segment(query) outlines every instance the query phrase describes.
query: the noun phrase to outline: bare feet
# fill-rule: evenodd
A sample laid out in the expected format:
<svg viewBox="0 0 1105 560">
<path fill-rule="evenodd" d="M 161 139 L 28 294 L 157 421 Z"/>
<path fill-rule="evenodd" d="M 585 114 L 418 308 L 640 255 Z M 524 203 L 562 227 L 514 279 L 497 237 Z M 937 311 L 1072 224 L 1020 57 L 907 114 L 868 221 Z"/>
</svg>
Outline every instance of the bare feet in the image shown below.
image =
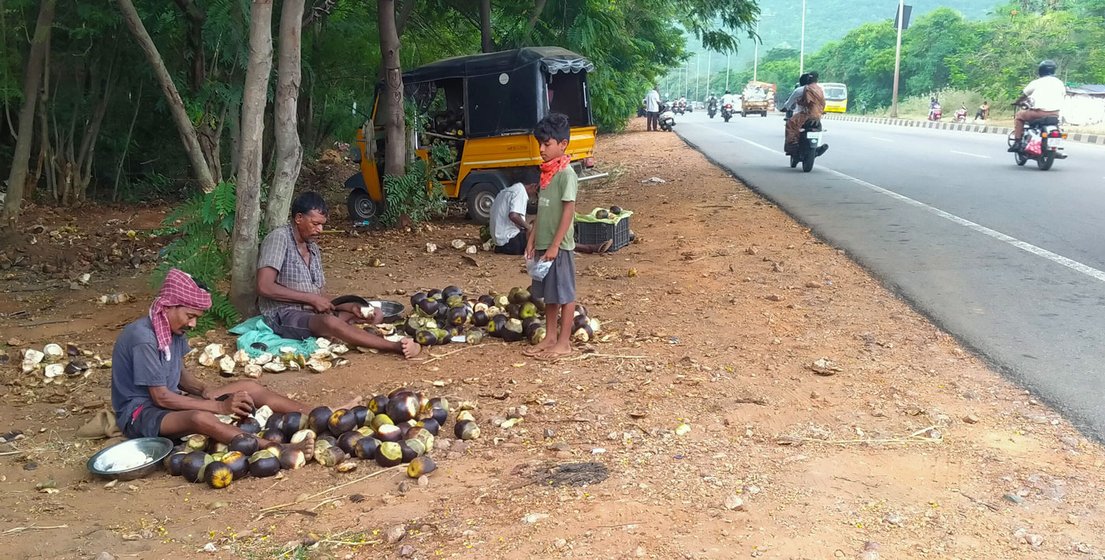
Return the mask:
<svg viewBox="0 0 1105 560">
<path fill-rule="evenodd" d="M 363 404 L 363 396 L 358 395 L 347 402 L 331 409 L 332 410 L 344 409 L 348 410 Z"/>
<path fill-rule="evenodd" d="M 297 449 L 302 451 L 307 462 L 309 462 L 313 459 L 316 440 L 316 435 L 311 431 L 307 429 L 305 438 L 302 442 L 291 444 L 284 444 L 280 447 L 283 449 Z"/>
<path fill-rule="evenodd" d="M 547 351 L 548 351 L 556 345 L 556 340 L 546 335 L 546 338 L 536 345 L 535 345 L 522 351 L 523 356 L 531 357 L 535 357 Z"/>
<path fill-rule="evenodd" d="M 418 357 L 423 349 L 421 345 L 414 341 L 414 339 L 407 337 L 409 338 L 403 338 L 400 342 L 403 355 L 407 359 L 412 359 Z"/>
<path fill-rule="evenodd" d="M 570 345 L 557 345 L 549 349 L 533 356 L 535 358 L 542 361 L 553 361 L 572 355 L 572 349 Z"/>
</svg>

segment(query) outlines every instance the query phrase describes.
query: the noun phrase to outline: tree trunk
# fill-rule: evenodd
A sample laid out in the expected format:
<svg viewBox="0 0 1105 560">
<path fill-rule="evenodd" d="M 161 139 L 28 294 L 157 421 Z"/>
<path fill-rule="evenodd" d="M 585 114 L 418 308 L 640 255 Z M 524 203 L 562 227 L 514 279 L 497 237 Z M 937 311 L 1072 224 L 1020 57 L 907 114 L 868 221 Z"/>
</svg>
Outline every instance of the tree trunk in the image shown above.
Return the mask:
<svg viewBox="0 0 1105 560">
<path fill-rule="evenodd" d="M 491 5 L 490 0 L 480 0 L 480 24 L 481 30 L 482 52 L 487 53 L 493 52 L 494 47 L 492 38 L 491 19 Z"/>
<path fill-rule="evenodd" d="M 303 151 L 298 130 L 298 104 L 301 82 L 301 53 L 304 0 L 284 0 L 282 5 L 279 34 L 278 74 L 274 105 L 274 122 L 276 159 L 274 180 L 270 189 L 265 218 L 266 229 L 271 231 L 287 221 L 295 185 L 302 165 Z"/>
<path fill-rule="evenodd" d="M 405 151 L 406 145 L 403 98 L 402 94 L 403 86 L 399 52 L 400 45 L 397 32 L 395 16 L 395 0 L 378 0 L 378 27 L 380 35 L 380 46 L 385 82 L 385 90 L 383 99 L 387 100 L 385 118 L 386 145 L 384 161 L 384 175 L 400 176 L 405 174 Z"/>
<path fill-rule="evenodd" d="M 256 269 L 258 250 L 258 234 L 260 223 L 260 199 L 263 157 L 264 122 L 268 85 L 272 68 L 272 39 L 271 24 L 273 8 L 271 0 L 252 0 L 250 14 L 249 59 L 243 93 L 241 133 L 241 154 L 237 177 L 237 194 L 236 217 L 232 245 L 231 282 L 230 300 L 244 318 L 256 314 Z"/>
<path fill-rule="evenodd" d="M 40 6 L 33 39 L 24 76 L 23 101 L 18 123 L 18 136 L 8 180 L 8 190 L 2 214 L 0 218 L 0 224 L 14 225 L 19 215 L 29 163 L 33 134 L 35 110 L 44 71 L 44 64 L 54 17 L 56 0 L 43 0 Z"/>
<path fill-rule="evenodd" d="M 167 105 L 174 121 L 194 174 L 204 192 L 211 192 L 216 184 L 202 152 L 196 132 L 184 108 L 182 99 L 155 45 L 146 30 L 135 8 L 132 0 L 116 0 L 128 27 L 145 54 L 152 67 L 165 96 Z"/>
<path fill-rule="evenodd" d="M 119 198 L 119 185 L 130 144 L 132 140 L 134 127 L 139 114 L 144 86 L 144 82 L 139 82 L 139 87 L 137 95 L 133 98 L 134 111 L 124 142 L 123 148 L 116 170 L 112 192 L 111 201 L 118 202 Z"/>
</svg>

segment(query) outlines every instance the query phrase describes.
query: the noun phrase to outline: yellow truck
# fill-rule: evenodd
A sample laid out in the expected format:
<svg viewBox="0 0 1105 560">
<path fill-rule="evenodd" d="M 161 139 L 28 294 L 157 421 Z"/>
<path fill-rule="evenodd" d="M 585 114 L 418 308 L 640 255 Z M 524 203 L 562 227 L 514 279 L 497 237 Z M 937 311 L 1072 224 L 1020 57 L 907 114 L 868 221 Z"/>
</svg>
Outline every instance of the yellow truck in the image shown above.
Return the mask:
<svg viewBox="0 0 1105 560">
<path fill-rule="evenodd" d="M 436 167 L 434 172 L 448 198 L 465 202 L 471 219 L 484 225 L 489 221 L 491 205 L 496 194 L 541 164 L 537 142 L 532 135 L 533 126 L 548 113 L 557 112 L 567 115 L 572 128 L 567 152 L 583 181 L 605 175 L 587 172 L 594 167 L 594 147 L 596 134 L 586 77 L 595 67 L 589 59 L 560 47 L 528 47 L 514 50 L 445 59 L 406 72 L 403 76 L 405 98 L 417 111 L 412 139 L 416 155 L 428 161 L 430 144 L 447 144 L 456 160 Z M 346 180 L 348 213 L 354 222 L 373 222 L 381 212 L 386 201 L 382 185 L 384 130 L 376 121 L 379 94 L 368 122 L 357 133 L 355 158 L 360 164 L 360 172 Z"/>
</svg>

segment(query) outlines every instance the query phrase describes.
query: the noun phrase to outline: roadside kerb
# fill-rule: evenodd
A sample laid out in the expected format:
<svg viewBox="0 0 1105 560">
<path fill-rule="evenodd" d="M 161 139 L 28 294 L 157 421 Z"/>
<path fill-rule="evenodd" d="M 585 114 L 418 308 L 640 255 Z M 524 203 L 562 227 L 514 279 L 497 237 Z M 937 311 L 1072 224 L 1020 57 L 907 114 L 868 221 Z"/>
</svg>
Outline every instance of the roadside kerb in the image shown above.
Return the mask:
<svg viewBox="0 0 1105 560">
<path fill-rule="evenodd" d="M 910 127 L 940 129 L 995 134 L 1007 136 L 1012 132 L 1012 127 L 995 126 L 984 124 L 978 124 L 938 121 L 922 121 L 909 119 L 847 115 L 825 114 L 823 118 L 831 120 L 836 120 Z M 1068 133 L 1068 140 L 1085 143 L 1105 145 L 1105 134 Z"/>
</svg>

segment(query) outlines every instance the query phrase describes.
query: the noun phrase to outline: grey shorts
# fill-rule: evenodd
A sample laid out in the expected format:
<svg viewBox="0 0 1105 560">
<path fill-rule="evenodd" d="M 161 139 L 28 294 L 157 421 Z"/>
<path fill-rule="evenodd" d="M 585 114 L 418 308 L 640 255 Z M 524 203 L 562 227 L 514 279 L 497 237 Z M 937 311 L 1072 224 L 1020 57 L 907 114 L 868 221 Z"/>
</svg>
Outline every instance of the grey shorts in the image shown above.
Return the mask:
<svg viewBox="0 0 1105 560">
<path fill-rule="evenodd" d="M 318 313 L 296 308 L 287 307 L 279 309 L 264 317 L 266 324 L 278 335 L 285 338 L 300 340 L 305 340 L 314 336 L 310 328 L 310 320 Z"/>
<path fill-rule="evenodd" d="M 565 304 L 575 302 L 576 298 L 574 251 L 568 250 L 559 250 L 557 256 L 544 279 L 540 281 L 533 280 L 531 286 L 531 293 L 533 297 L 542 298 L 546 304 Z M 541 259 L 546 251 L 540 250 L 536 252 L 536 259 Z"/>
<path fill-rule="evenodd" d="M 160 427 L 164 417 L 171 412 L 148 403 L 140 406 L 136 414 L 132 414 L 131 418 L 122 429 L 124 436 L 131 439 L 142 437 L 156 437 L 160 435 Z"/>
</svg>

